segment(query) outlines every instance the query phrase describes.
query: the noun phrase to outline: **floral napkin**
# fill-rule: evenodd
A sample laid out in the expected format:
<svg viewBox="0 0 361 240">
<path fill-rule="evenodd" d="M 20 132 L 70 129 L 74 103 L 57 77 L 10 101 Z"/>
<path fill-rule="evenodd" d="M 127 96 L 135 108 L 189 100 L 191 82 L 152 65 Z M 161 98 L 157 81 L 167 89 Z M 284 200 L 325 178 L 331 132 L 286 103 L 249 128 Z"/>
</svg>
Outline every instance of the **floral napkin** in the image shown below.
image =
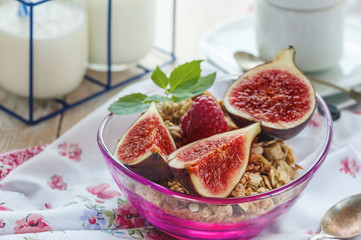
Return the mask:
<svg viewBox="0 0 361 240">
<path fill-rule="evenodd" d="M 51 144 L 0 155 L 0 240 L 18 240 L 93 239 L 174 239 L 156 229 L 149 224 L 126 199 L 120 191 L 108 171 L 102 156 L 97 146 L 96 137 L 98 126 L 107 114 L 107 106 L 120 96 L 133 92 L 143 92 L 155 89 L 152 82 L 148 80 L 144 80 L 136 84 L 130 85 Z M 361 192 L 361 121 L 360 106 L 356 106 L 352 111 L 344 110 L 340 119 L 334 123 L 334 137 L 330 152 L 325 162 L 311 181 L 310 185 L 294 206 L 283 217 L 255 239 L 304 239 L 319 231 L 319 222 L 324 212 L 335 203 L 348 196 Z M 212 70 L 205 68 L 204 73 Z"/>
</svg>

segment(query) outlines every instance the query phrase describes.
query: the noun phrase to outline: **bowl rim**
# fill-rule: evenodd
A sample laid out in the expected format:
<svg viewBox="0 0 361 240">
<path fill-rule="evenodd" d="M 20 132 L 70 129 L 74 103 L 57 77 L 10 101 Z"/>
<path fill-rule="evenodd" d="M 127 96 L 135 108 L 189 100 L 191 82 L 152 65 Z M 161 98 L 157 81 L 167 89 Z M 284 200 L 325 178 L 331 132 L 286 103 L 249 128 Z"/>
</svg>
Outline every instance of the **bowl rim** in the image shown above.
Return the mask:
<svg viewBox="0 0 361 240">
<path fill-rule="evenodd" d="M 236 204 L 257 201 L 269 198 L 284 193 L 311 178 L 312 176 L 319 168 L 325 160 L 331 145 L 333 129 L 333 124 L 331 114 L 324 100 L 316 92 L 316 102 L 321 106 L 325 119 L 326 117 L 327 131 L 326 136 L 327 138 L 322 147 L 323 151 L 317 156 L 318 160 L 306 171 L 296 179 L 280 187 L 266 192 L 255 195 L 240 197 L 236 197 L 218 198 L 195 196 L 177 192 L 153 182 L 132 171 L 114 157 L 112 152 L 107 148 L 102 137 L 104 129 L 109 121 L 114 115 L 113 113 L 108 114 L 101 123 L 98 129 L 97 136 L 97 143 L 102 153 L 112 165 L 129 177 L 143 185 L 147 186 L 156 191 L 162 194 L 182 200 L 185 200 L 199 203 L 227 205 L 228 204 Z"/>
</svg>

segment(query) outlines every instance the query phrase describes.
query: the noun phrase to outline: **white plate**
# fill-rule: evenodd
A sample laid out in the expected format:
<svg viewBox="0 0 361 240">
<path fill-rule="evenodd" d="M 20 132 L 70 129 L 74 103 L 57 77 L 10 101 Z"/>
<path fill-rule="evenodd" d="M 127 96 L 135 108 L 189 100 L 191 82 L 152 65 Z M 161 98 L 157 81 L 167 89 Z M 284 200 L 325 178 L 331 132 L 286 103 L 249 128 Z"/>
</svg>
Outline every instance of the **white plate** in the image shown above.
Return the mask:
<svg viewBox="0 0 361 240">
<path fill-rule="evenodd" d="M 256 45 L 254 26 L 252 17 L 241 18 L 236 20 L 216 27 L 202 38 L 200 44 L 202 50 L 209 61 L 216 65 L 227 73 L 231 73 L 238 74 L 243 73 L 234 59 L 233 55 L 235 51 L 240 50 L 246 51 L 258 56 Z M 315 73 L 312 76 L 346 87 L 354 86 L 361 83 L 361 25 L 360 21 L 350 18 L 346 19 L 344 50 L 344 54 L 338 65 L 326 71 Z M 315 83 L 316 91 L 323 97 L 330 96 L 340 92 L 331 87 Z"/>
</svg>

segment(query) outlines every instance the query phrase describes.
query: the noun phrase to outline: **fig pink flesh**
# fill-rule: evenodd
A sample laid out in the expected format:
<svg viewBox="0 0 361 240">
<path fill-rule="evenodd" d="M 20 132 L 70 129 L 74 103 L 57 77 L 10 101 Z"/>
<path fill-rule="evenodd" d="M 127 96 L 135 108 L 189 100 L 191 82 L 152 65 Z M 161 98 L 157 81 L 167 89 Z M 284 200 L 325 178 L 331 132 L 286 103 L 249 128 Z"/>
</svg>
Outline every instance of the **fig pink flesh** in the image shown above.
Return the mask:
<svg viewBox="0 0 361 240">
<path fill-rule="evenodd" d="M 311 106 L 310 97 L 310 91 L 308 86 L 298 77 L 284 70 L 275 69 L 263 70 L 241 81 L 233 88 L 229 98 L 230 104 L 239 110 L 246 112 L 256 119 L 261 121 L 265 121 L 275 123 L 280 122 L 288 122 L 298 120 L 310 111 Z"/>
<path fill-rule="evenodd" d="M 239 166 L 244 163 L 244 154 L 243 147 L 244 143 L 243 138 L 239 138 L 234 140 L 238 146 L 242 148 L 238 148 L 223 146 L 223 149 L 216 149 L 212 154 L 207 156 L 200 161 L 197 166 L 189 166 L 189 172 L 199 176 L 202 180 L 204 184 L 209 186 L 212 194 L 215 194 L 219 192 L 223 192 L 228 186 L 227 181 L 228 183 L 229 178 L 238 173 Z"/>
<path fill-rule="evenodd" d="M 246 170 L 248 162 L 251 145 L 255 137 L 260 131 L 260 123 L 255 123 L 244 128 L 231 131 L 215 135 L 206 139 L 202 139 L 179 148 L 168 156 L 168 163 L 175 178 L 192 194 L 207 197 L 227 197 L 238 183 Z"/>
<path fill-rule="evenodd" d="M 143 155 L 149 152 L 157 152 L 161 154 L 166 156 L 175 150 L 175 145 L 174 147 L 173 141 L 170 137 L 164 125 L 155 113 L 151 113 L 150 115 L 145 118 L 141 119 L 130 130 L 122 141 L 122 145 L 118 149 L 116 153 L 117 159 L 122 159 L 123 163 L 128 164 L 132 164 L 133 161 Z"/>
<path fill-rule="evenodd" d="M 183 152 L 178 156 L 179 160 L 186 162 L 192 160 L 189 164 L 185 163 L 185 169 L 187 169 L 190 174 L 193 174 L 199 177 L 204 185 L 208 186 L 211 193 L 215 195 L 219 192 L 224 192 L 228 186 L 229 179 L 233 178 L 234 174 L 239 174 L 240 165 L 244 164 L 245 158 L 244 146 L 245 144 L 245 134 L 236 137 L 232 136 L 225 136 L 219 139 L 211 141 L 211 144 L 206 141 L 197 144 Z M 193 160 L 198 157 L 196 164 L 192 164 Z"/>
</svg>

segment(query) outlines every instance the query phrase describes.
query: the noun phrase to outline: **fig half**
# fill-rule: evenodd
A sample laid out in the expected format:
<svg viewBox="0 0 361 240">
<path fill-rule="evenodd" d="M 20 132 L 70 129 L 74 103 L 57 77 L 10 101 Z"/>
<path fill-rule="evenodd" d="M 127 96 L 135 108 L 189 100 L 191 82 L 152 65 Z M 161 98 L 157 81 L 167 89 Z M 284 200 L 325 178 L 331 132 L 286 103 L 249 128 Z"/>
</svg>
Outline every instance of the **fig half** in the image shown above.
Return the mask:
<svg viewBox="0 0 361 240">
<path fill-rule="evenodd" d="M 163 120 L 160 115 L 154 102 L 153 101 L 146 112 L 138 118 L 136 122 L 130 127 L 117 144 L 114 154 L 116 158 L 130 169 L 142 176 L 152 181 L 158 182 L 169 178 L 173 176 L 168 166 L 166 159 L 168 155 L 176 149 L 176 145 Z"/>
<path fill-rule="evenodd" d="M 215 135 L 208 138 L 202 139 L 184 146 L 172 153 L 168 157 L 168 163 L 175 177 L 191 194 L 206 197 L 226 197 L 230 194 L 234 187 L 238 184 L 246 169 L 248 164 L 250 149 L 255 137 L 260 131 L 260 124 L 256 123 L 247 127 Z"/>
<path fill-rule="evenodd" d="M 246 126 L 254 122 L 260 122 L 262 127 L 262 135 L 268 138 L 279 140 L 286 140 L 296 135 L 306 126 L 312 115 L 315 109 L 316 103 L 316 98 L 314 88 L 308 79 L 299 69 L 294 63 L 295 51 L 293 47 L 281 50 L 276 58 L 272 61 L 258 66 L 246 72 L 230 86 L 226 92 L 224 99 L 224 106 L 227 111 L 236 124 L 240 127 Z"/>
</svg>

